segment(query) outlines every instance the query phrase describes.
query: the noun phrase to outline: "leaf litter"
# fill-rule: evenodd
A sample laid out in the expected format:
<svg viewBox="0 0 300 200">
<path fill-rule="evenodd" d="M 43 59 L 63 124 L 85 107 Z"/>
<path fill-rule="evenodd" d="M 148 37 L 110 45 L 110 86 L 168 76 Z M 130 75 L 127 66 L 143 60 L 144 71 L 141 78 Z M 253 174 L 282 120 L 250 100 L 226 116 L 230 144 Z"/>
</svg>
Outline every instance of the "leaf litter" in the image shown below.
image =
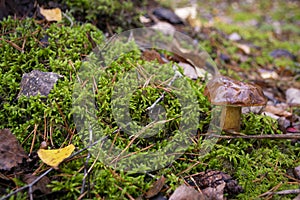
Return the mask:
<svg viewBox="0 0 300 200">
<path fill-rule="evenodd" d="M 24 161 L 25 158 L 25 161 L 28 157 L 24 150 L 19 143 L 17 139 L 11 132 L 9 129 L 1 129 L 0 132 L 0 170 L 8 170 L 8 171 L 20 164 Z"/>
<path fill-rule="evenodd" d="M 295 77 L 296 73 L 295 69 L 290 69 L 289 66 L 281 66 L 281 70 L 290 72 L 286 76 L 282 77 L 279 70 L 272 65 L 262 65 L 258 74 L 250 79 L 259 83 L 265 91 L 271 91 L 271 93 L 276 95 L 268 97 L 269 102 L 264 111 L 273 114 L 273 117 L 277 119 L 281 118 L 290 125 L 286 126 L 286 132 L 297 132 L 298 129 L 292 124 L 299 121 L 299 117 L 291 111 L 290 113 L 290 108 L 294 108 L 298 106 L 300 97 L 297 93 L 300 87 L 296 87 L 292 88 L 287 85 L 280 85 L 279 83 L 284 82 L 279 80 L 281 78 L 288 78 Z M 228 182 L 233 181 L 233 191 L 241 191 L 240 187 L 230 176 L 223 172 L 219 171 L 208 171 L 190 176 L 196 183 L 198 188 L 202 188 L 202 194 L 193 187 L 183 185 L 177 188 L 170 198 L 180 199 L 181 198 L 172 196 L 178 192 L 184 195 L 191 195 L 189 199 L 199 199 L 204 198 L 204 196 L 216 199 L 224 199 L 224 191 L 228 192 Z M 251 49 L 251 45 L 246 45 L 243 43 L 231 43 L 243 52 L 241 54 L 237 53 L 239 59 L 231 58 L 231 57 L 224 59 L 227 69 L 231 68 L 232 69 L 237 68 L 242 78 L 249 78 L 251 74 L 247 74 L 247 70 L 240 69 L 238 65 L 246 61 L 250 58 L 255 58 L 255 52 Z M 286 50 L 280 49 L 272 51 L 269 55 L 275 59 L 285 57 L 297 62 L 297 57 Z M 155 182 L 149 191 L 149 197 L 156 196 L 161 189 L 162 182 L 159 178 L 157 187 Z M 147 59 L 151 60 L 156 59 L 161 63 L 163 59 L 156 51 L 150 53 L 149 57 L 145 55 L 145 60 Z M 168 15 L 165 17 L 160 18 L 175 24 L 179 24 L 172 19 L 173 15 L 171 10 L 167 11 L 163 11 Z M 166 30 L 170 29 L 174 30 L 179 27 L 175 27 L 166 22 L 157 22 L 156 25 L 162 23 L 160 28 Z M 203 37 L 207 37 L 213 31 L 207 28 L 214 22 L 209 23 L 205 25 L 201 24 L 202 31 L 209 30 L 209 33 L 204 34 Z M 232 40 L 237 42 L 245 38 L 234 32 L 227 37 L 231 37 L 236 36 Z M 186 67 L 191 71 L 185 71 L 186 75 L 193 79 L 196 79 L 196 74 L 190 67 Z M 27 184 L 36 178 L 28 175 L 29 176 L 24 179 Z M 57 167 L 60 162 L 50 162 L 50 166 Z M 24 154 L 21 154 L 14 165 L 15 166 L 21 163 L 20 158 Z M 189 65 L 187 60 L 183 60 L 180 64 Z M 49 156 L 51 158 L 59 154 L 55 149 L 55 153 Z M 64 157 L 71 152 L 71 147 L 64 156 L 58 156 L 60 157 Z M 46 190 L 37 185 L 38 188 L 46 193 Z M 277 102 L 286 103 L 287 106 L 283 106 Z M 281 91 L 282 95 L 278 96 L 277 91 Z M 295 177 L 299 178 L 299 173 L 296 173 Z M 44 186 L 49 180 L 44 180 Z M 211 16 L 207 15 L 208 18 L 215 19 Z M 1 151 L 5 150 L 0 145 Z M 228 54 L 225 51 L 222 55 Z M 41 150 L 42 154 L 46 151 Z M 229 18 L 225 20 L 231 21 Z M 300 81 L 295 80 L 295 83 Z"/>
</svg>

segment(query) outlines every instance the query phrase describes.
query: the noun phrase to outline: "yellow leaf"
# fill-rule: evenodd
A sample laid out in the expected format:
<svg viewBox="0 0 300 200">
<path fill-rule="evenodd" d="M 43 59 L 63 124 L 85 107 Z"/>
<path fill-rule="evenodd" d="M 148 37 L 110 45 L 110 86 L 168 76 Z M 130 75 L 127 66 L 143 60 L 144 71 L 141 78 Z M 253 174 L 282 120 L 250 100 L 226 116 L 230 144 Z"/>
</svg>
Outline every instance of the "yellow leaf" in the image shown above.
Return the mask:
<svg viewBox="0 0 300 200">
<path fill-rule="evenodd" d="M 52 167 L 57 168 L 60 163 L 65 159 L 69 157 L 72 153 L 74 151 L 75 147 L 73 144 L 72 144 L 60 149 L 55 149 L 51 150 L 39 149 L 37 153 L 38 153 L 39 158 L 46 164 Z"/>
<path fill-rule="evenodd" d="M 59 8 L 49 9 L 40 8 L 40 13 L 45 17 L 47 21 L 61 21 L 62 19 L 62 14 L 60 9 Z"/>
</svg>

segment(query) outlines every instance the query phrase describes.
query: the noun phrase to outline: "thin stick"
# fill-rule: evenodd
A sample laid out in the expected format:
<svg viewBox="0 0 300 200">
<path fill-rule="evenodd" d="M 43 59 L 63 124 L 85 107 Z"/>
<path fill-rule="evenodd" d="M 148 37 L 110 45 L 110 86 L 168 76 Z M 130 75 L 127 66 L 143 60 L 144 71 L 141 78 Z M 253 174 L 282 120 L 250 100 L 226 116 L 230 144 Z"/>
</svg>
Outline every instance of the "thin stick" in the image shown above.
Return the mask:
<svg viewBox="0 0 300 200">
<path fill-rule="evenodd" d="M 4 200 L 7 199 L 13 195 L 23 190 L 31 187 L 35 184 L 42 178 L 45 176 L 55 168 L 49 168 L 49 169 L 32 182 L 31 183 L 20 188 L 12 192 L 7 195 L 0 198 L 0 200 Z M 76 152 L 64 160 L 64 161 L 62 162 L 67 161 L 84 151 L 99 143 L 99 142 L 104 140 L 108 137 L 103 137 L 101 138 L 90 145 Z"/>
<path fill-rule="evenodd" d="M 146 107 L 146 111 L 148 111 L 154 109 L 154 108 L 158 103 L 164 99 L 165 93 L 164 91 L 161 96 L 150 106 L 147 108 Z M 182 74 L 178 71 L 176 70 L 178 69 L 174 69 L 175 73 L 173 77 L 169 83 L 166 85 L 171 86 L 177 78 L 182 77 Z"/>
<path fill-rule="evenodd" d="M 126 196 L 131 200 L 135 200 L 129 193 L 125 191 Z M 114 184 L 119 190 L 124 191 L 122 190 L 124 189 L 119 186 L 115 184 Z"/>
<path fill-rule="evenodd" d="M 300 189 L 294 189 L 292 190 L 286 190 L 275 192 L 267 192 L 259 196 L 260 197 L 264 196 L 278 194 L 276 195 L 281 195 L 296 194 L 300 194 Z"/>
<path fill-rule="evenodd" d="M 7 199 L 13 195 L 23 190 L 31 187 L 41 179 L 54 169 L 55 168 L 51 168 L 49 169 L 45 172 L 32 182 L 31 183 L 20 188 L 1 198 L 1 200 Z"/>
<path fill-rule="evenodd" d="M 44 131 L 43 140 L 46 141 L 47 141 L 47 121 L 46 114 L 44 111 Z"/>
<path fill-rule="evenodd" d="M 287 134 L 267 135 L 227 135 L 209 134 L 200 134 L 200 136 L 204 136 L 215 137 L 223 139 L 240 139 L 238 138 L 247 139 L 300 139 L 300 134 Z"/>
<path fill-rule="evenodd" d="M 29 154 L 31 154 L 34 146 L 34 142 L 36 137 L 36 131 L 39 125 L 37 124 L 35 124 L 34 127 L 33 132 L 33 136 L 30 149 L 29 152 Z"/>
</svg>

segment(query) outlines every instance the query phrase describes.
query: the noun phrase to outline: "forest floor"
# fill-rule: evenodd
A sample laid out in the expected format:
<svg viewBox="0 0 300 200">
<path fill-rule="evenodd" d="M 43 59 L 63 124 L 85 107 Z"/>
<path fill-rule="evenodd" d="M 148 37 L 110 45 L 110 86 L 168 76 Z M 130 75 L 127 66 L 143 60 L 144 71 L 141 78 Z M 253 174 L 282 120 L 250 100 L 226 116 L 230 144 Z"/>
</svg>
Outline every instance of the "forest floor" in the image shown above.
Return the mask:
<svg viewBox="0 0 300 200">
<path fill-rule="evenodd" d="M 0 199 L 54 199 L 245 199 L 300 199 L 300 1 L 261 1 L 257 0 L 237 1 L 207 1 L 199 0 L 194 3 L 182 1 L 109 1 L 102 0 L 82 1 L 0 1 L 0 179 Z M 241 118 L 233 121 L 240 122 L 240 130 L 224 130 L 219 126 L 223 116 L 220 112 L 224 106 L 213 104 L 208 86 L 212 81 L 219 80 L 220 76 L 230 77 L 220 93 L 228 87 L 231 93 L 225 97 L 243 106 Z M 255 90 L 261 90 L 265 99 L 264 105 L 251 107 L 247 102 L 253 103 L 257 98 L 257 93 L 244 96 Z M 150 32 L 154 26 L 158 32 Z M 248 84 L 253 85 L 252 89 L 248 89 Z"/>
</svg>

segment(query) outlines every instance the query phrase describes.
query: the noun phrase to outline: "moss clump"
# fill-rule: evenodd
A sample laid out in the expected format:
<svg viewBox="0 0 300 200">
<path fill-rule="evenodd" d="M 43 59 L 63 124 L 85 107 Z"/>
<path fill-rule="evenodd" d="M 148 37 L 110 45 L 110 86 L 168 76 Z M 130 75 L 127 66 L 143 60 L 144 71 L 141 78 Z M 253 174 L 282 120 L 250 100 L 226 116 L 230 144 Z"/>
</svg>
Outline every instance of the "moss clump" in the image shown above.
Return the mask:
<svg viewBox="0 0 300 200">
<path fill-rule="evenodd" d="M 120 32 L 125 29 L 125 30 L 139 26 L 138 16 L 139 16 L 138 10 L 134 9 L 134 6 L 140 6 L 144 4 L 144 1 L 133 1 L 121 0 L 123 1 L 113 0 L 64 0 L 64 3 L 70 8 L 70 12 L 77 20 L 84 21 L 88 21 L 92 23 L 97 25 L 102 30 L 108 30 L 111 34 L 111 31 L 116 32 L 114 31 Z"/>
<path fill-rule="evenodd" d="M 25 150 L 29 152 L 34 131 L 37 135 L 33 151 L 37 150 L 42 140 L 52 140 L 56 148 L 70 141 L 78 148 L 83 148 L 83 144 L 72 117 L 73 87 L 85 57 L 92 52 L 92 43 L 88 36 L 101 45 L 104 38 L 101 32 L 91 24 L 80 24 L 75 23 L 73 27 L 68 27 L 64 22 L 45 25 L 40 24 L 31 19 L 19 20 L 13 20 L 9 18 L 1 22 L 0 56 L 0 122 L 0 128 L 10 128 L 18 138 Z M 185 153 L 167 166 L 152 173 L 157 177 L 165 175 L 167 188 L 166 195 L 171 194 L 183 181 L 183 177 L 209 169 L 221 170 L 228 173 L 235 178 L 244 189 L 244 193 L 237 195 L 236 199 L 255 199 L 261 194 L 280 184 L 279 190 L 294 189 L 297 185 L 292 185 L 286 175 L 288 170 L 300 164 L 300 147 L 298 143 L 293 146 L 290 141 L 250 140 L 235 139 L 229 140 L 219 140 L 212 150 L 202 157 L 201 153 L 203 140 L 202 136 L 196 134 L 193 145 L 188 148 Z M 119 126 L 113 114 L 113 95 L 116 84 L 136 65 L 151 68 L 159 64 L 155 62 L 146 62 L 140 58 L 140 50 L 136 50 L 122 56 L 105 69 L 99 78 L 95 80 L 99 90 L 93 97 L 97 103 L 97 122 L 103 127 L 103 132 L 98 132 L 99 135 L 103 134 L 112 140 L 117 147 L 124 148 L 130 143 L 131 139 L 124 131 L 114 132 Z M 167 119 L 172 121 L 167 123 L 166 131 L 162 131 L 150 140 L 141 138 L 135 141 L 128 150 L 132 152 L 136 152 L 153 144 L 153 152 L 166 146 L 168 142 L 167 137 L 172 138 L 176 133 L 176 128 L 180 123 L 183 105 L 174 98 L 175 94 L 156 84 L 138 88 L 129 99 L 129 116 L 140 126 L 151 123 L 151 116 L 143 111 L 148 107 L 164 92 L 166 92 L 165 100 L 159 103 L 160 108 L 164 108 Z M 144 174 L 128 173 L 114 170 L 97 161 L 92 157 L 88 162 L 89 167 L 95 162 L 90 177 L 90 192 L 83 198 L 129 199 L 129 195 L 137 198 L 150 188 L 155 179 Z M 86 154 L 60 165 L 60 171 L 50 172 L 52 192 L 48 199 L 72 199 L 79 198 L 84 174 L 82 167 L 85 162 Z M 26 97 L 16 98 L 19 91 L 22 74 L 35 70 L 55 72 L 65 77 L 59 80 L 47 98 L 39 96 L 27 98 Z M 243 133 L 248 134 L 278 134 L 278 126 L 276 122 L 267 117 L 250 114 L 243 116 Z M 241 32 L 237 26 L 232 31 L 238 31 L 243 37 L 266 46 L 262 53 L 261 60 L 257 59 L 256 64 L 266 65 L 274 62 L 277 66 L 290 63 L 280 63 L 267 56 L 273 44 L 277 47 L 288 47 L 289 43 L 266 39 L 269 35 L 253 35 L 253 30 L 246 29 Z M 198 127 L 200 132 L 205 133 L 209 124 L 211 108 L 203 93 L 203 86 L 199 83 L 186 79 L 197 98 L 200 122 Z M 237 48 L 214 33 L 211 41 L 205 41 L 205 47 L 216 58 L 218 46 L 221 42 L 229 54 L 237 60 L 233 55 L 237 52 Z M 17 193 L 16 199 L 26 199 L 27 193 Z M 166 64 L 165 71 L 172 72 L 172 64 Z M 166 164 L 162 157 L 160 160 L 153 160 L 152 163 Z M 13 180 L 19 186 L 24 185 L 17 177 Z M 297 42 L 288 48 L 295 53 Z M 94 20 L 97 13 L 92 12 L 90 18 Z M 284 198 L 291 199 L 296 195 L 290 195 Z M 216 42 L 217 46 L 212 46 L 211 42 Z M 250 63 L 246 63 L 243 68 L 247 68 Z M 108 11 L 117 12 L 117 8 Z M 186 117 L 186 120 L 194 119 Z"/>
<path fill-rule="evenodd" d="M 71 107 L 72 87 L 83 58 L 92 51 L 92 46 L 87 36 L 87 32 L 93 37 L 95 41 L 101 42 L 104 38 L 99 30 L 91 24 L 77 25 L 70 27 L 66 26 L 62 23 L 52 24 L 49 27 L 38 24 L 32 19 L 18 20 L 13 20 L 9 18 L 1 22 L 1 27 L 0 54 L 3 55 L 0 59 L 1 66 L 0 75 L 0 81 L 1 87 L 0 92 L 1 102 L 0 107 L 1 111 L 0 116 L 0 128 L 10 128 L 15 135 L 19 138 L 20 142 L 24 142 L 24 147 L 27 152 L 30 148 L 30 142 L 25 142 L 25 138 L 30 141 L 32 137 L 27 138 L 34 129 L 35 125 L 38 125 L 37 133 L 38 135 L 35 148 L 39 146 L 39 141 L 46 139 L 44 133 L 49 133 L 50 129 L 53 133 L 52 138 L 55 146 L 60 146 L 67 135 L 74 131 L 74 127 L 70 113 Z M 17 99 L 17 96 L 20 90 L 20 85 L 22 74 L 27 73 L 33 70 L 38 70 L 46 72 L 55 72 L 65 77 L 57 83 L 47 98 L 38 96 L 28 98 L 24 97 Z"/>
</svg>

